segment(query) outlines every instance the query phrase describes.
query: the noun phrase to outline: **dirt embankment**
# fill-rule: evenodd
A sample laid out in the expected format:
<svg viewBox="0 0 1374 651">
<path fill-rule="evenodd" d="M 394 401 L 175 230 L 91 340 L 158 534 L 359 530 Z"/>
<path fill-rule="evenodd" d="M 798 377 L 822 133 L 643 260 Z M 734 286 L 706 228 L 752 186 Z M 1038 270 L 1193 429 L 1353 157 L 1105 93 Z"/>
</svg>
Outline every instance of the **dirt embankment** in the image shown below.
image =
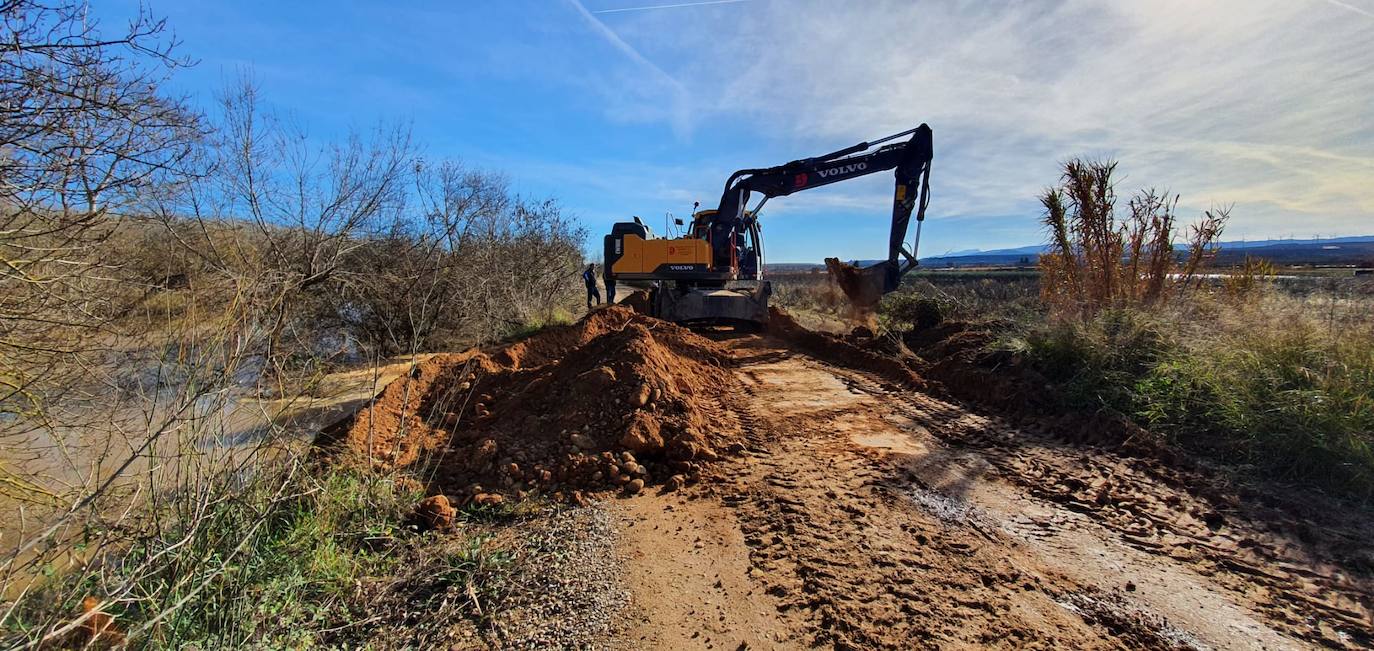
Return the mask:
<svg viewBox="0 0 1374 651">
<path fill-rule="evenodd" d="M 626 307 L 613 306 L 598 310 L 574 325 L 547 329 L 527 339 L 488 348 L 432 358 L 417 365 L 410 375 L 389 385 L 377 399 L 325 442 L 342 457 L 384 468 L 409 468 L 430 479 L 430 491 L 445 494 L 453 501 L 475 500 L 494 502 L 538 492 L 581 501 L 581 491 L 621 489 L 632 493 L 661 480 L 677 486 L 697 478 L 702 463 L 715 459 L 738 441 L 738 427 L 720 417 L 737 381 L 726 367 L 728 358 L 716 343 L 675 325 L 637 314 Z"/>
<path fill-rule="evenodd" d="M 1372 531 L 1360 508 L 1290 486 L 1234 485 L 1223 472 L 1199 465 L 1150 432 L 1117 414 L 1074 412 L 1057 400 L 1044 378 L 1010 354 L 987 350 L 993 334 L 973 324 L 951 322 L 894 337 L 807 335 L 806 351 L 852 349 L 900 362 L 924 381 L 924 393 L 976 407 L 984 415 L 996 414 L 1001 424 L 976 423 L 953 411 L 923 424 L 945 442 L 972 452 L 1027 494 L 1085 516 L 1115 532 L 1126 545 L 1180 563 L 1246 600 L 1279 628 L 1313 643 L 1341 648 L 1368 644 L 1374 598 L 1374 553 L 1368 541 Z M 833 356 L 826 361 L 876 374 L 889 382 L 906 376 L 852 360 L 836 363 Z M 935 403 L 919 393 L 891 393 L 920 412 L 929 412 Z"/>
<path fill-rule="evenodd" d="M 642 495 L 616 511 L 630 514 L 617 538 L 638 618 L 625 636 L 643 648 L 828 646 L 839 648 L 979 647 L 1108 648 L 1368 646 L 1374 590 L 1368 519 L 1349 509 L 1318 510 L 1321 503 L 1236 489 L 1156 447 L 1139 428 L 1057 410 L 1033 372 L 984 353 L 987 333 L 954 323 L 898 339 L 864 332 L 841 338 L 806 330 L 776 311 L 769 335 L 708 338 L 617 306 L 594 312 L 576 325 L 550 329 L 522 341 L 430 359 L 402 378 L 325 443 L 341 456 L 429 478 L 430 492 L 479 503 L 523 497 L 533 491 L 582 503 L 584 490 L 634 495 L 650 484 L 700 483 L 685 491 Z"/>
<path fill-rule="evenodd" d="M 770 309 L 769 333 L 814 357 L 838 365 L 870 371 L 906 389 L 919 390 L 926 388 L 927 384 L 917 372 L 897 358 L 857 344 L 846 339 L 813 331 L 801 326 L 786 312 L 775 307 Z M 865 326 L 861 326 L 868 333 L 873 332 Z"/>
</svg>

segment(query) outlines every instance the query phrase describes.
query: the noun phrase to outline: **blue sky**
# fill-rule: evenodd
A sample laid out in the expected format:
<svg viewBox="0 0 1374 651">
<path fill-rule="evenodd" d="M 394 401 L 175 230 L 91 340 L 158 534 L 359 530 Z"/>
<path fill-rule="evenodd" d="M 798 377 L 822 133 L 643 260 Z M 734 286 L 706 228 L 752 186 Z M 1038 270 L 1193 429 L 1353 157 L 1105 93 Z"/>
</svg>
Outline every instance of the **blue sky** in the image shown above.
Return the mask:
<svg viewBox="0 0 1374 651">
<path fill-rule="evenodd" d="M 385 122 L 409 122 L 427 158 L 452 158 L 506 173 L 520 193 L 559 198 L 598 238 L 611 223 L 635 214 L 660 225 L 666 210 L 685 216 L 694 200 L 713 207 L 726 177 L 735 169 L 776 164 L 928 123 L 935 132 L 933 196 L 921 254 L 1039 243 L 1037 192 L 1056 178 L 1058 162 L 1075 155 L 1119 157 L 1125 192 L 1150 184 L 1179 192 L 1185 218 L 1216 204 L 1235 204 L 1226 239 L 1374 233 L 1374 0 L 1221 0 L 988 2 L 744 0 L 655 9 L 637 8 L 692 0 L 536 0 L 420 2 L 230 2 L 146 0 L 153 12 L 165 16 L 197 66 L 176 73 L 174 85 L 208 107 L 224 83 L 249 70 L 274 110 L 291 116 L 321 141 Z M 876 175 L 770 202 L 763 217 L 771 262 L 881 257 L 885 244 L 892 177 Z M 111 27 L 137 10 L 136 0 L 110 0 L 92 10 Z"/>
</svg>

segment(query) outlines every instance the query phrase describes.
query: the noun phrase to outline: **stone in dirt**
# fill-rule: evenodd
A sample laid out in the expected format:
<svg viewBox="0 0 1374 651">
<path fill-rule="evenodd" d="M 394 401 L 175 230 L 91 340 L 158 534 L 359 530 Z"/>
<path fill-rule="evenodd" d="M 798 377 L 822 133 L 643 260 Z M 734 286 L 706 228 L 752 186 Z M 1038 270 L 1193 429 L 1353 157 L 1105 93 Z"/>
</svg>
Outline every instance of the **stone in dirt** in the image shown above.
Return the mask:
<svg viewBox="0 0 1374 651">
<path fill-rule="evenodd" d="M 664 447 L 664 441 L 660 433 L 660 427 L 659 420 L 651 415 L 641 412 L 635 414 L 625 433 L 619 441 L 620 446 L 637 453 L 651 453 Z"/>
<path fill-rule="evenodd" d="M 504 502 L 504 498 L 501 494 L 493 493 L 480 493 L 473 496 L 472 503 L 478 505 L 499 505 Z"/>
<path fill-rule="evenodd" d="M 420 530 L 425 531 L 439 529 L 446 529 L 452 527 L 456 514 L 456 510 L 445 495 L 440 494 L 428 497 L 417 504 L 413 515 L 413 519 Z"/>
</svg>

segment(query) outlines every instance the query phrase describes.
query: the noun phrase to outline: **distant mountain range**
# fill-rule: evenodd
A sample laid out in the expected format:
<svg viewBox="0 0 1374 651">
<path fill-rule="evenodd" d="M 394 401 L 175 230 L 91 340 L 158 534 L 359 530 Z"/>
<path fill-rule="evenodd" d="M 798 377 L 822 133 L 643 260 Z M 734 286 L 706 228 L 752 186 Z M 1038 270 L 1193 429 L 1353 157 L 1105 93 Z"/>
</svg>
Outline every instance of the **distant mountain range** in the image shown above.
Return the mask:
<svg viewBox="0 0 1374 651">
<path fill-rule="evenodd" d="M 1314 239 L 1274 239 L 1229 241 L 1218 243 L 1221 250 L 1218 262 L 1225 264 L 1241 260 L 1247 255 L 1264 258 L 1276 263 L 1291 264 L 1363 264 L 1374 261 L 1374 235 Z M 1007 249 L 954 251 L 943 255 L 920 258 L 922 265 L 934 267 L 1033 264 L 1037 262 L 1039 254 L 1049 249 L 1047 245 L 1033 245 Z"/>
<path fill-rule="evenodd" d="M 1221 250 L 1217 262 L 1223 265 L 1235 264 L 1243 261 L 1247 255 L 1265 259 L 1276 264 L 1291 265 L 1355 265 L 1365 267 L 1374 266 L 1374 235 L 1313 239 L 1277 239 L 1226 241 L 1218 244 Z M 950 252 L 942 255 L 920 258 L 920 264 L 926 267 L 1012 266 L 1037 264 L 1040 254 L 1049 249 L 1047 245 L 1027 246 L 983 251 L 974 249 Z M 771 273 L 796 273 L 824 269 L 824 265 L 816 263 L 769 263 L 767 267 Z M 855 260 L 850 262 L 862 267 L 875 264 L 879 260 Z"/>
</svg>

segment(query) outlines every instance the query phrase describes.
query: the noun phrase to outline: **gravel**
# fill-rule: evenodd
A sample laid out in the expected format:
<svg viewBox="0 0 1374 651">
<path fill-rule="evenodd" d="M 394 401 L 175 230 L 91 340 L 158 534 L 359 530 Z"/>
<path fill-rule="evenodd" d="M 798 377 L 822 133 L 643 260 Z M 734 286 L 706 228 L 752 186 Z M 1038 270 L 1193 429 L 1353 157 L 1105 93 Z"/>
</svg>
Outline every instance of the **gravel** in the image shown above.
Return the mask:
<svg viewBox="0 0 1374 651">
<path fill-rule="evenodd" d="M 523 544 L 512 564 L 516 567 L 508 599 L 498 606 L 487 643 L 506 649 L 609 649 L 615 620 L 630 602 L 629 592 L 620 582 L 622 565 L 616 554 L 613 518 L 604 504 L 590 503 L 587 507 L 557 509 L 531 522 L 521 534 Z"/>
</svg>

